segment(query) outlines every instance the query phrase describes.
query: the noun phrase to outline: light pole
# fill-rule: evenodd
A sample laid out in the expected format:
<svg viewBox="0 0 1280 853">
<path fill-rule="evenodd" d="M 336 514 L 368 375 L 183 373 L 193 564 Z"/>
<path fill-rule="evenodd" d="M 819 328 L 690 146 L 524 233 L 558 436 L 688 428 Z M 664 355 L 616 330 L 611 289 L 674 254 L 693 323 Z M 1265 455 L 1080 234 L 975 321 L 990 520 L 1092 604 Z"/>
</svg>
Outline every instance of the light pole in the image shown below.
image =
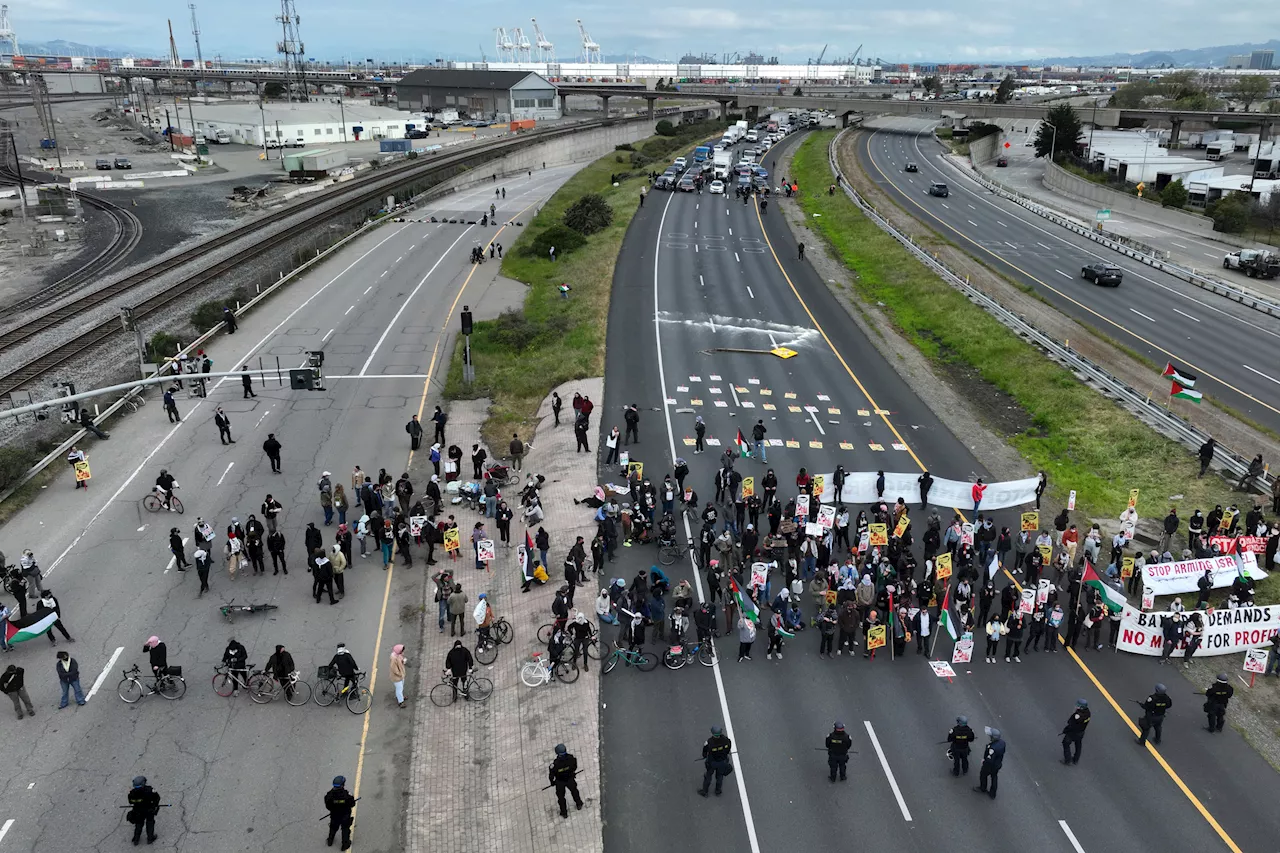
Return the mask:
<svg viewBox="0 0 1280 853">
<path fill-rule="evenodd" d="M 340 109 L 340 117 L 342 133 L 344 143 L 347 143 L 347 131 L 345 123 L 345 114 L 343 98 L 341 96 L 338 98 L 338 102 Z"/>
<path fill-rule="evenodd" d="M 260 95 L 259 102 L 261 125 L 263 156 L 263 160 L 269 160 L 269 151 L 267 147 L 267 131 L 265 123 L 265 113 L 262 99 Z"/>
<path fill-rule="evenodd" d="M 1054 158 L 1056 146 L 1056 132 L 1057 130 L 1056 125 L 1050 124 L 1052 132 L 1050 156 L 1050 163 L 1054 162 Z"/>
</svg>

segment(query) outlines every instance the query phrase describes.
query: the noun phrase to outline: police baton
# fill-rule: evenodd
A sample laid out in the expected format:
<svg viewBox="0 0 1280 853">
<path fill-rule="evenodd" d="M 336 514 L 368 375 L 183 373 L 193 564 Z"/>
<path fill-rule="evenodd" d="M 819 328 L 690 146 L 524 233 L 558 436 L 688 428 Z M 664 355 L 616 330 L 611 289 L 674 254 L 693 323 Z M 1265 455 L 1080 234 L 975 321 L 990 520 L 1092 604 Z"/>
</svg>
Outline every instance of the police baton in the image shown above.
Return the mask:
<svg viewBox="0 0 1280 853">
<path fill-rule="evenodd" d="M 694 760 L 696 762 L 709 760 L 711 756 L 704 756 Z M 731 755 L 738 755 L 737 751 L 733 751 L 728 754 Z"/>
<path fill-rule="evenodd" d="M 318 819 L 317 822 L 324 820 L 331 817 L 331 814 L 327 814 Z M 352 805 L 360 801 L 363 797 L 359 797 L 352 801 Z"/>
<path fill-rule="evenodd" d="M 547 790 L 555 786 L 556 782 L 552 782 L 552 783 L 548 785 L 541 789 L 543 791 Z M 574 772 L 573 777 L 576 778 L 576 776 L 586 771 L 583 769 L 579 769 Z"/>
<path fill-rule="evenodd" d="M 831 752 L 825 747 L 814 747 L 813 749 L 816 751 Z M 850 750 L 845 754 L 858 754 L 858 751 L 854 750 Z"/>
<path fill-rule="evenodd" d="M 126 805 L 118 806 L 118 808 L 125 809 L 130 809 L 136 807 L 132 805 Z M 155 804 L 157 805 L 152 807 L 172 807 L 172 804 Z"/>
</svg>

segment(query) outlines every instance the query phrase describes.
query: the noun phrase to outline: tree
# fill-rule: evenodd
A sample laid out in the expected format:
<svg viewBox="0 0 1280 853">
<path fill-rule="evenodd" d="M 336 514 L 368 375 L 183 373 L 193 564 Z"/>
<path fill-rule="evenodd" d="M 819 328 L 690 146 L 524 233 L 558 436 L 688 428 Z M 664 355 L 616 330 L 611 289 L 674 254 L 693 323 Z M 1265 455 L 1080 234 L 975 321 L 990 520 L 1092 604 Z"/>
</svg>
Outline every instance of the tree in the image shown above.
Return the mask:
<svg viewBox="0 0 1280 853">
<path fill-rule="evenodd" d="M 1232 192 L 1207 205 L 1206 212 L 1214 221 L 1214 230 L 1226 233 L 1239 233 L 1244 231 L 1248 223 L 1249 216 L 1250 200 L 1246 194 Z"/>
<path fill-rule="evenodd" d="M 1178 71 L 1161 77 L 1157 85 L 1161 94 L 1168 100 L 1177 101 L 1193 98 L 1206 94 L 1205 88 L 1200 82 L 1196 73 L 1192 71 Z"/>
<path fill-rule="evenodd" d="M 1069 104 L 1061 104 L 1051 108 L 1038 126 L 1034 145 L 1035 157 L 1055 157 L 1063 152 L 1076 152 L 1082 133 L 1082 124 L 1075 110 Z"/>
<path fill-rule="evenodd" d="M 994 72 L 988 71 L 984 73 L 982 80 L 986 81 L 990 81 L 994 79 Z"/>
<path fill-rule="evenodd" d="M 589 193 L 580 198 L 567 209 L 563 217 L 563 224 L 582 234 L 587 235 L 595 233 L 609 226 L 613 220 L 613 209 L 601 194 Z"/>
<path fill-rule="evenodd" d="M 676 135 L 676 127 L 668 120 L 664 119 L 655 124 L 655 133 L 660 136 L 669 137 Z"/>
<path fill-rule="evenodd" d="M 926 92 L 932 93 L 936 96 L 942 94 L 943 88 L 941 78 L 935 75 L 924 77 L 922 85 Z"/>
<path fill-rule="evenodd" d="M 263 97 L 272 99 L 284 97 L 286 93 L 285 85 L 280 82 L 268 82 L 264 85 L 263 92 Z"/>
<path fill-rule="evenodd" d="M 1245 111 L 1251 111 L 1254 103 L 1265 98 L 1270 89 L 1270 81 L 1267 77 L 1260 76 L 1245 76 L 1238 78 L 1233 88 L 1234 96 L 1244 103 Z"/>
<path fill-rule="evenodd" d="M 1162 206 L 1172 208 L 1181 208 L 1185 207 L 1188 201 L 1188 192 L 1182 181 L 1179 179 L 1168 183 L 1161 192 L 1160 199 Z"/>
<path fill-rule="evenodd" d="M 995 103 L 1002 104 L 1008 103 L 1014 89 L 1014 79 L 1012 75 L 1006 75 L 1002 80 L 998 86 L 995 93 Z"/>
</svg>

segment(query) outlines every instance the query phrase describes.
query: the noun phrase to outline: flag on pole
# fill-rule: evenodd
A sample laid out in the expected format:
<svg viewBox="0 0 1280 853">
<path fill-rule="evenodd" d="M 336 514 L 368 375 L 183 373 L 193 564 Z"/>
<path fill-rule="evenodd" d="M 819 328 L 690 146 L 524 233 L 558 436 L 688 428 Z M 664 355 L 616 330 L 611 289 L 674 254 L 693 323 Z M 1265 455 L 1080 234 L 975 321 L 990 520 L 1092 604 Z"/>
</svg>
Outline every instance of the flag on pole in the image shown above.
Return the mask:
<svg viewBox="0 0 1280 853">
<path fill-rule="evenodd" d="M 992 558 L 987 570 L 989 579 L 994 579 L 995 576 L 1000 567 L 999 556 L 998 554 L 993 554 Z"/>
<path fill-rule="evenodd" d="M 750 450 L 748 444 L 739 427 L 735 440 L 741 457 L 746 457 L 750 455 Z"/>
<path fill-rule="evenodd" d="M 6 642 L 10 645 L 32 639 L 48 632 L 59 618 L 57 610 L 42 610 L 33 614 L 15 619 L 6 620 L 3 625 Z"/>
<path fill-rule="evenodd" d="M 759 624 L 759 612 L 757 607 L 749 596 L 743 595 L 735 579 L 730 575 L 729 581 L 730 591 L 739 609 L 740 613 L 755 623 Z"/>
<path fill-rule="evenodd" d="M 1084 573 L 1082 579 L 1084 584 L 1098 591 L 1101 595 L 1104 605 L 1112 612 L 1119 612 L 1123 610 L 1127 602 L 1121 594 L 1108 584 L 1104 582 L 1094 569 L 1091 563 L 1086 560 Z"/>
<path fill-rule="evenodd" d="M 950 614 L 949 603 L 950 590 L 948 586 L 939 617 L 939 623 L 953 641 L 957 640 L 958 636 Z"/>
<path fill-rule="evenodd" d="M 1178 369 L 1170 361 L 1162 373 L 1162 376 L 1170 379 L 1186 388 L 1193 388 L 1196 382 L 1198 377 L 1186 371 Z"/>
<path fill-rule="evenodd" d="M 1182 384 L 1178 381 L 1174 379 L 1170 393 L 1172 397 L 1176 398 L 1189 400 L 1196 403 L 1200 402 L 1202 398 L 1202 393 Z"/>
</svg>

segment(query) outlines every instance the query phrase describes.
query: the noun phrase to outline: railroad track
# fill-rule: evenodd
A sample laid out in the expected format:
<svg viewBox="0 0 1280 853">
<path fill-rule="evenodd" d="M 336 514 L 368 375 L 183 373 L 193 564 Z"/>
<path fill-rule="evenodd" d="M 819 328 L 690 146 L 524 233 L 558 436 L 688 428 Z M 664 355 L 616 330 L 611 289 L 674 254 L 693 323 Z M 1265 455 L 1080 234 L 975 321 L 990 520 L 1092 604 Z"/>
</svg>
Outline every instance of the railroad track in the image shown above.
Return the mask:
<svg viewBox="0 0 1280 853">
<path fill-rule="evenodd" d="M 453 167 L 477 165 L 515 150 L 621 121 L 617 119 L 601 119 L 505 139 L 484 146 L 438 156 L 424 162 L 410 161 L 388 169 L 350 189 L 344 196 L 316 195 L 286 209 L 255 220 L 204 241 L 186 253 L 161 260 L 66 305 L 51 310 L 25 321 L 21 326 L 0 333 L 0 352 L 127 293 L 154 278 L 188 265 L 243 238 L 259 233 L 265 228 L 308 211 L 316 212 L 250 245 L 228 259 L 200 268 L 165 290 L 133 305 L 135 318 L 142 319 L 250 259 L 315 228 L 321 222 L 380 201 L 391 189 Z M 72 340 L 55 347 L 0 376 L 0 396 L 12 392 L 123 331 L 118 317 L 110 317 L 83 331 Z"/>
</svg>

